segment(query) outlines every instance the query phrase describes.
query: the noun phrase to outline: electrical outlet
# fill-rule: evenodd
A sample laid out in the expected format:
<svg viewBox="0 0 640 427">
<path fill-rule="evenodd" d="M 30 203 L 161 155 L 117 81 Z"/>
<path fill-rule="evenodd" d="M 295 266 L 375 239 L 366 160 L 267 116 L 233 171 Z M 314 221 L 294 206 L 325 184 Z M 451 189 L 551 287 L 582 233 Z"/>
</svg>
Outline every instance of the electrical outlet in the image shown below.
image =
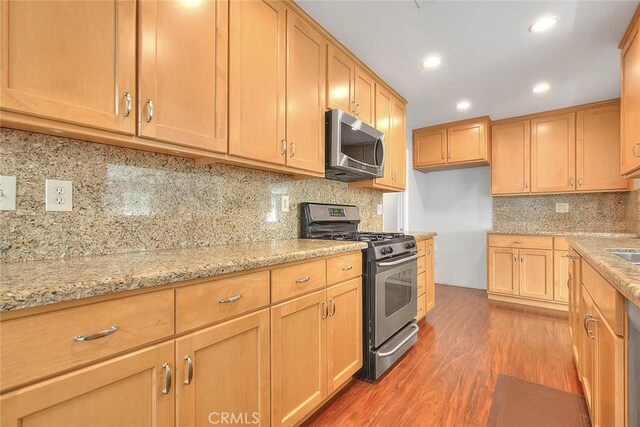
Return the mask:
<svg viewBox="0 0 640 427">
<path fill-rule="evenodd" d="M 287 195 L 282 195 L 281 198 L 281 212 L 288 212 L 290 211 L 289 202 L 289 196 Z"/>
<path fill-rule="evenodd" d="M 569 204 L 567 203 L 556 203 L 556 213 L 568 213 L 569 211 Z"/>
<path fill-rule="evenodd" d="M 0 176 L 0 211 L 16 211 L 16 176 Z"/>
<path fill-rule="evenodd" d="M 377 214 L 379 215 L 383 215 L 383 204 L 377 204 Z"/>
<path fill-rule="evenodd" d="M 73 201 L 72 181 L 52 180 L 46 180 L 45 187 L 45 197 L 46 211 L 72 211 Z"/>
</svg>

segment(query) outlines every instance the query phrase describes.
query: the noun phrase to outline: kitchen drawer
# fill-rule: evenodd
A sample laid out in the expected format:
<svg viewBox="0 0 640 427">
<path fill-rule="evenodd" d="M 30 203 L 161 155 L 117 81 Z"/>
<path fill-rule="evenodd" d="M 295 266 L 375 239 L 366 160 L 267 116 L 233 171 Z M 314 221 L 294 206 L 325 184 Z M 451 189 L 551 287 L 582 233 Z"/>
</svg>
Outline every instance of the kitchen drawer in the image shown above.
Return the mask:
<svg viewBox="0 0 640 427">
<path fill-rule="evenodd" d="M 108 357 L 173 335 L 174 331 L 174 291 L 171 289 L 60 310 L 48 313 L 7 321 L 1 324 L 2 333 L 0 337 L 0 382 L 2 391 Z M 117 326 L 117 330 L 109 335 L 86 341 L 76 341 L 76 337 L 83 336 L 87 337 L 102 331 L 108 331 L 113 325 Z"/>
<path fill-rule="evenodd" d="M 531 249 L 553 249 L 553 237 L 549 236 L 536 236 L 514 235 L 488 235 L 488 245 L 492 247 L 524 248 Z"/>
<path fill-rule="evenodd" d="M 331 258 L 327 260 L 327 280 L 328 284 L 333 284 L 342 282 L 362 275 L 362 256 L 361 252 L 357 252 L 337 257 Z"/>
<path fill-rule="evenodd" d="M 418 274 L 417 279 L 417 295 L 419 296 L 424 294 L 426 290 L 426 273 L 422 273 Z"/>
<path fill-rule="evenodd" d="M 426 314 L 426 296 L 423 294 L 417 297 L 417 313 L 416 318 L 417 320 L 421 320 Z"/>
<path fill-rule="evenodd" d="M 569 250 L 569 245 L 565 237 L 554 237 L 554 249 L 557 250 Z"/>
<path fill-rule="evenodd" d="M 421 256 L 425 256 L 426 252 L 426 240 L 421 240 L 423 241 L 418 241 L 417 244 L 418 255 Z"/>
<path fill-rule="evenodd" d="M 624 321 L 625 317 L 624 304 L 624 297 L 587 262 L 582 261 L 582 267 L 581 278 L 583 286 L 587 291 L 611 328 L 617 335 L 624 336 Z"/>
<path fill-rule="evenodd" d="M 425 272 L 426 270 L 426 257 L 424 256 L 422 256 L 417 259 L 417 274 L 420 274 Z"/>
<path fill-rule="evenodd" d="M 326 262 L 324 259 L 316 261 L 308 262 L 285 267 L 273 269 L 271 275 L 272 282 L 271 291 L 271 302 L 274 303 L 318 289 L 325 287 L 327 283 L 326 278 Z"/>
<path fill-rule="evenodd" d="M 178 333 L 190 330 L 233 317 L 269 305 L 270 299 L 270 276 L 268 270 L 256 273 L 248 274 L 225 279 L 209 281 L 204 283 L 176 289 L 176 329 Z"/>
</svg>

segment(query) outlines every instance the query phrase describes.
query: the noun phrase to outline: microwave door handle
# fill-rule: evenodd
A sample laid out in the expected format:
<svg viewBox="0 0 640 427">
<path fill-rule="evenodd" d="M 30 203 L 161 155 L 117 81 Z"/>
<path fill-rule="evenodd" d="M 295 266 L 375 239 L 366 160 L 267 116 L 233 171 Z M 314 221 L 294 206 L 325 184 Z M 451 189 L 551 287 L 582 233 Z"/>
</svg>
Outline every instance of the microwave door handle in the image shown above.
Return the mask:
<svg viewBox="0 0 640 427">
<path fill-rule="evenodd" d="M 374 149 L 374 153 L 377 153 L 377 149 L 379 144 L 382 144 L 382 161 L 378 164 L 377 160 L 377 156 L 378 155 L 374 154 L 376 163 L 376 166 L 380 166 L 383 167 L 384 165 L 386 153 L 386 148 L 381 138 L 377 138 L 375 146 Z"/>
</svg>

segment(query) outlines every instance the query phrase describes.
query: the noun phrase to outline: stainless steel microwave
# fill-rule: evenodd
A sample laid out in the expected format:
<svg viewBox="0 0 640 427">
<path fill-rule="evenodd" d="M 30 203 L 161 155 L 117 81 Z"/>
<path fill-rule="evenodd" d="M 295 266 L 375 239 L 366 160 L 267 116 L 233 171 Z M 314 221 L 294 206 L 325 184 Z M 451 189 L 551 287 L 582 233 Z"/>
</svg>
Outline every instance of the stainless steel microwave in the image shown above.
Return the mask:
<svg viewBox="0 0 640 427">
<path fill-rule="evenodd" d="M 325 178 L 342 181 L 358 181 L 382 177 L 384 172 L 385 149 L 383 133 L 341 110 L 335 109 L 326 112 L 325 117 L 326 153 L 325 162 Z"/>
</svg>

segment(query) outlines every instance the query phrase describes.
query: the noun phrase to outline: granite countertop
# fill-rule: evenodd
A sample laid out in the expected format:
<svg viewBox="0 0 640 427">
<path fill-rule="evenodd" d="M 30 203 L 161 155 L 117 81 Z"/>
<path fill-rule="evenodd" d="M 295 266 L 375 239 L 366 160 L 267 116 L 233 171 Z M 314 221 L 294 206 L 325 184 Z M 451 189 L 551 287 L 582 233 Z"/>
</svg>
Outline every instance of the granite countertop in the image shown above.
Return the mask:
<svg viewBox="0 0 640 427">
<path fill-rule="evenodd" d="M 405 231 L 404 234 L 414 236 L 414 237 L 417 241 L 422 240 L 430 239 L 438 235 L 434 232 L 418 231 Z"/>
<path fill-rule="evenodd" d="M 568 237 L 572 236 L 595 237 L 610 237 L 633 238 L 637 238 L 638 234 L 634 233 L 614 232 L 577 232 L 555 231 L 535 231 L 513 230 L 491 230 L 486 233 L 488 234 L 503 235 L 528 235 L 535 236 L 539 235 L 544 236 L 557 236 Z"/>
<path fill-rule="evenodd" d="M 321 240 L 292 239 L 284 240 L 212 246 L 192 249 L 164 250 L 41 261 L 9 263 L 0 263 L 0 312 L 4 312 L 90 297 L 208 277 L 268 266 L 364 249 L 367 245 L 361 242 L 341 242 Z"/>
<path fill-rule="evenodd" d="M 573 236 L 568 238 L 569 244 L 592 266 L 619 291 L 636 306 L 640 307 L 640 265 L 635 265 L 616 256 L 605 249 L 609 248 L 624 249 L 640 249 L 640 238 L 602 237 Z"/>
</svg>

